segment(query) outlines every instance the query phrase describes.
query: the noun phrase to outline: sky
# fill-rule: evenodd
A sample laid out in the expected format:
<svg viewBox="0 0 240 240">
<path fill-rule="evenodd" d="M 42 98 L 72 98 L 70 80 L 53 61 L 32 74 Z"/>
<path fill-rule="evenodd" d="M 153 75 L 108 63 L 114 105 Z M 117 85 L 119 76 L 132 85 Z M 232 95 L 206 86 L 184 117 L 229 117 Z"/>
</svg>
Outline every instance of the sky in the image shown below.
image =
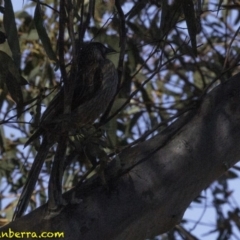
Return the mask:
<svg viewBox="0 0 240 240">
<path fill-rule="evenodd" d="M 15 11 L 18 11 L 22 9 L 23 5 L 27 2 L 29 1 L 24 0 L 26 1 L 22 0 L 12 0 L 13 7 Z"/>
</svg>

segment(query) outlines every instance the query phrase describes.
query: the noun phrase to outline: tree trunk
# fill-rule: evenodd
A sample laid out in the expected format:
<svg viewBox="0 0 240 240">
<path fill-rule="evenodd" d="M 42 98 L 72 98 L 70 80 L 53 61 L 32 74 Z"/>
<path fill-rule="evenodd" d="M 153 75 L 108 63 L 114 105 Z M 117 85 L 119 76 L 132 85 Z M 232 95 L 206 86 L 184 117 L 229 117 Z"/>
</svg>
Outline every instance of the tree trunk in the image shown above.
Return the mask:
<svg viewBox="0 0 240 240">
<path fill-rule="evenodd" d="M 7 225 L 0 230 L 7 231 L 10 227 L 12 231 L 33 231 L 40 232 L 55 231 L 64 232 L 64 239 L 73 240 L 79 239 L 84 240 L 139 240 L 149 238 L 169 230 L 180 222 L 186 209 L 194 198 L 213 181 L 219 177 L 239 160 L 240 154 L 240 74 L 237 74 L 228 81 L 217 87 L 203 98 L 201 102 L 178 119 L 169 127 L 153 138 L 138 144 L 134 147 L 123 150 L 115 160 L 111 163 L 106 172 L 106 177 L 110 182 L 109 191 L 101 183 L 99 176 L 89 180 L 84 184 L 66 193 L 64 196 L 69 202 L 74 196 L 81 200 L 79 204 L 69 204 L 55 217 L 48 220 L 44 219 L 46 204 L 18 220 Z"/>
</svg>

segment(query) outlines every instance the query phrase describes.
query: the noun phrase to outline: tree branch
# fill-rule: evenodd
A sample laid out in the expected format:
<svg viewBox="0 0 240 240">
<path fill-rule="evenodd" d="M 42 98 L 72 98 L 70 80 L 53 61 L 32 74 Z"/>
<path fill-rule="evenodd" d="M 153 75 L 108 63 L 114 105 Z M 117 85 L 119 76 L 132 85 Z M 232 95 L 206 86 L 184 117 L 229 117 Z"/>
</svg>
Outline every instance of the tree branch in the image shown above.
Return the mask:
<svg viewBox="0 0 240 240">
<path fill-rule="evenodd" d="M 3 227 L 1 231 L 8 231 L 9 227 L 13 231 L 64 231 L 65 239 L 104 240 L 102 239 L 121 240 L 146 239 L 167 231 L 180 222 L 185 211 L 191 202 L 198 194 L 240 159 L 240 120 L 240 74 L 237 74 L 228 81 L 218 86 L 205 97 L 199 106 L 177 120 L 160 134 L 149 140 L 139 144 L 132 148 L 124 150 L 106 169 L 106 178 L 109 183 L 110 192 L 101 184 L 101 180 L 96 176 L 88 180 L 84 184 L 66 193 L 64 197 L 68 202 L 75 196 L 82 201 L 78 204 L 70 204 L 56 217 L 49 220 L 43 220 L 45 213 L 46 205 L 41 207 L 24 217 Z"/>
</svg>

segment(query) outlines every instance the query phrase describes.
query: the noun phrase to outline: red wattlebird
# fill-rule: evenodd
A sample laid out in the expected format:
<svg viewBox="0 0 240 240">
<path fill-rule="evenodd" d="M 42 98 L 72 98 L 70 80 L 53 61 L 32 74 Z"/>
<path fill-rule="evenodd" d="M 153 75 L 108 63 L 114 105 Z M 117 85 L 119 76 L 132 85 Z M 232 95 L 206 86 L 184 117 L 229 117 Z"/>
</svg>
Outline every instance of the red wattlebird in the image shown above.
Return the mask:
<svg viewBox="0 0 240 240">
<path fill-rule="evenodd" d="M 47 156 L 49 149 L 59 138 L 61 128 L 59 122 L 66 120 L 73 125 L 80 127 L 88 124 L 92 124 L 99 116 L 105 112 L 109 104 L 113 99 L 116 92 L 118 80 L 117 73 L 114 65 L 110 60 L 106 59 L 106 55 L 115 51 L 97 42 L 91 42 L 83 45 L 79 55 L 79 64 L 78 68 L 79 80 L 75 83 L 71 106 L 71 113 L 64 116 L 64 90 L 63 88 L 58 92 L 42 115 L 39 127 L 29 139 L 26 143 L 25 146 L 27 145 L 40 136 L 42 136 L 42 140 L 41 145 L 35 158 L 17 205 L 13 218 L 13 219 L 21 217 L 26 210 L 36 183 L 44 162 Z"/>
</svg>

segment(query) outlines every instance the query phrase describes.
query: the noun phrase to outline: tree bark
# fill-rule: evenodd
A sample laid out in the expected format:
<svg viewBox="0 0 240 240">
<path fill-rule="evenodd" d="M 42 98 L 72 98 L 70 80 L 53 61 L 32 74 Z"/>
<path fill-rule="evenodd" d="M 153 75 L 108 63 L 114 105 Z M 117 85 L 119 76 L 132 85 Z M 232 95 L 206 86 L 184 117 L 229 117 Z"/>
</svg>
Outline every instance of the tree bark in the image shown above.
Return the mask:
<svg viewBox="0 0 240 240">
<path fill-rule="evenodd" d="M 218 86 L 203 98 L 201 102 L 193 109 L 177 120 L 162 132 L 153 138 L 122 151 L 119 155 L 108 167 L 106 171 L 106 177 L 110 184 L 110 191 L 103 186 L 99 177 L 94 177 L 81 186 L 71 190 L 65 194 L 64 198 L 68 201 L 74 196 L 81 200 L 79 204 L 69 204 L 55 217 L 48 220 L 44 219 L 46 206 L 42 206 L 29 214 L 3 227 L 0 231 L 8 231 L 9 227 L 13 231 L 57 231 L 64 232 L 64 239 L 73 240 L 79 239 L 84 240 L 138 240 L 152 237 L 169 230 L 180 222 L 185 211 L 191 202 L 198 194 L 239 160 L 240 155 L 240 75 L 239 73 L 226 82 Z"/>
</svg>

